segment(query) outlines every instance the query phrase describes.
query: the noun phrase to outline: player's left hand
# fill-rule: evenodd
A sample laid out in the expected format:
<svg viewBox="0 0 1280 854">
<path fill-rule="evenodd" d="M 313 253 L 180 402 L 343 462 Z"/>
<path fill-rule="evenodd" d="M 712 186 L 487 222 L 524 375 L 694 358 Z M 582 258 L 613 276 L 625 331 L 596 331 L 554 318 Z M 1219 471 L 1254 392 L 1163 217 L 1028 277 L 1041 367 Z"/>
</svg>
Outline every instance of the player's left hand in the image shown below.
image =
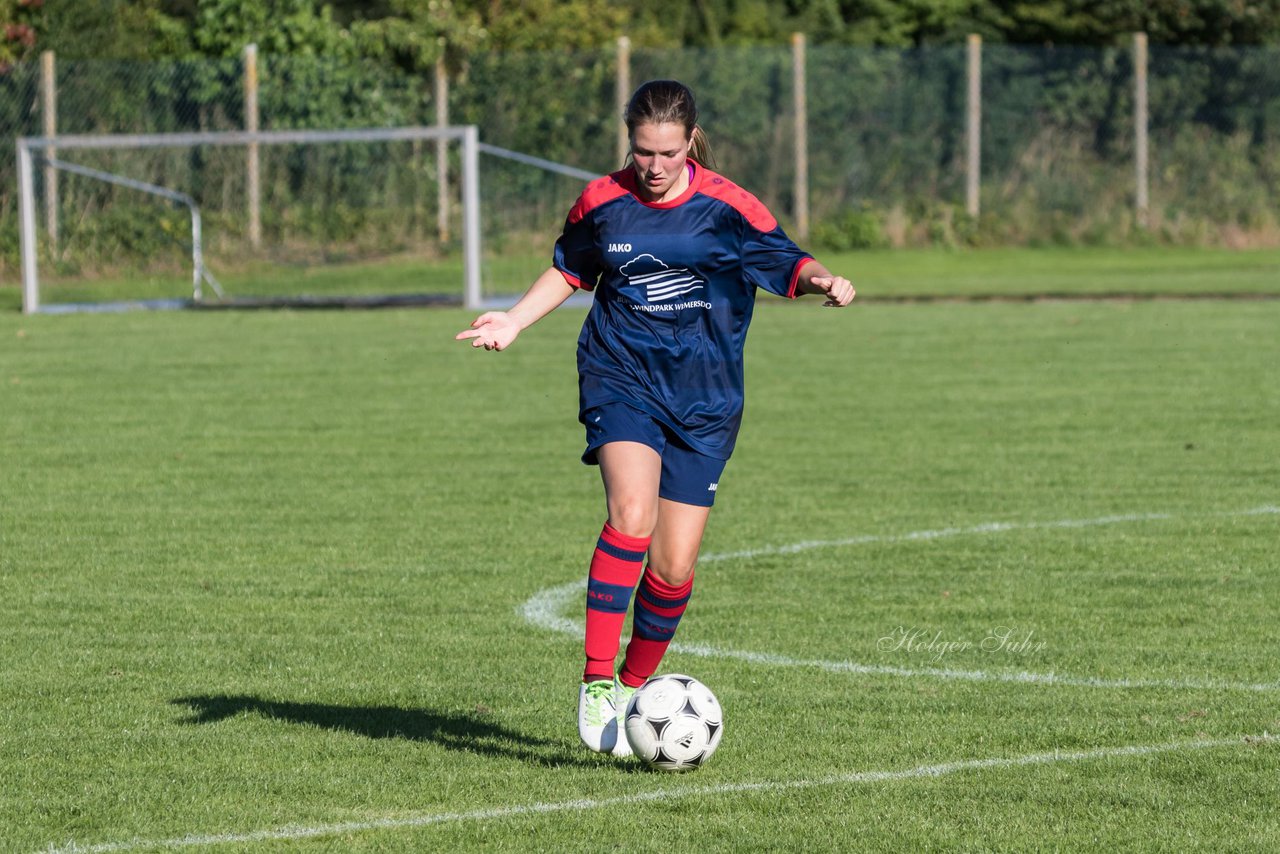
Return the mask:
<svg viewBox="0 0 1280 854">
<path fill-rule="evenodd" d="M 839 276 L 826 276 L 824 277 L 814 277 L 811 281 L 812 285 L 820 289 L 827 297 L 824 306 L 835 307 L 847 306 L 855 298 L 856 292 L 849 280 Z"/>
</svg>

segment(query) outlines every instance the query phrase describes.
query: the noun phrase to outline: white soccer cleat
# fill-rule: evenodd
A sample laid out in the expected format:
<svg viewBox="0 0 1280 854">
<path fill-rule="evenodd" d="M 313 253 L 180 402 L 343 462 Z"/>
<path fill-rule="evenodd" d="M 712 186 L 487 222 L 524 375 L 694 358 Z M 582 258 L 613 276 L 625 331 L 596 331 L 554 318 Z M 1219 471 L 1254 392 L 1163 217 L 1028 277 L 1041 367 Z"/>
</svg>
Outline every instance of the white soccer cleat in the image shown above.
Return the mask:
<svg viewBox="0 0 1280 854">
<path fill-rule="evenodd" d="M 600 680 L 580 685 L 578 716 L 579 735 L 583 743 L 591 750 L 604 753 L 615 752 L 619 741 L 626 743 L 625 737 L 619 739 L 619 727 L 618 712 L 615 703 L 615 685 L 613 681 Z"/>
<path fill-rule="evenodd" d="M 629 757 L 634 754 L 625 732 L 625 715 L 630 700 L 638 689 L 627 686 L 615 677 L 614 690 L 614 699 L 616 710 L 617 732 L 616 740 L 611 752 L 615 757 Z"/>
</svg>

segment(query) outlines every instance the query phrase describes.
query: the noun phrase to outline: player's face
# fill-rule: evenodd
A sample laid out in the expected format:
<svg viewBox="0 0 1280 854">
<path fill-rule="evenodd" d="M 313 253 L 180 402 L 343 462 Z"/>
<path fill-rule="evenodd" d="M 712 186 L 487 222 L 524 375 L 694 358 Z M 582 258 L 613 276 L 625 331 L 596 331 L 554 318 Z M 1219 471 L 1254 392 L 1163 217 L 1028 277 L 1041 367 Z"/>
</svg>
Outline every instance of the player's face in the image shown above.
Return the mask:
<svg viewBox="0 0 1280 854">
<path fill-rule="evenodd" d="M 676 198 L 688 185 L 686 162 L 691 146 L 692 138 L 681 124 L 676 123 L 638 124 L 631 137 L 631 151 L 642 194 L 650 201 L 663 202 Z"/>
</svg>

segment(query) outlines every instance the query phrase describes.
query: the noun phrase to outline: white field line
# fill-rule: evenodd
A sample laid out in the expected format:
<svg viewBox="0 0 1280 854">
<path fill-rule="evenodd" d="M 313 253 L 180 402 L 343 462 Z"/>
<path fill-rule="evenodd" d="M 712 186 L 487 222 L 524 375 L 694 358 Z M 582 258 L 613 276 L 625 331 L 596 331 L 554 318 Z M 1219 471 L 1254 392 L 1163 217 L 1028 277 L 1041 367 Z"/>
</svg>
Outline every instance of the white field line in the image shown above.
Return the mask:
<svg viewBox="0 0 1280 854">
<path fill-rule="evenodd" d="M 699 556 L 699 563 L 738 559 L 748 559 L 771 555 L 792 554 L 815 549 L 881 543 L 892 543 L 931 540 L 964 535 L 976 535 L 1017 531 L 1078 528 L 1113 525 L 1122 523 L 1167 520 L 1177 518 L 1174 514 L 1160 513 L 1109 516 L 1087 519 L 1073 519 L 1042 522 L 1014 523 L 992 522 L 969 527 L 924 530 L 894 535 L 867 535 L 831 540 L 814 540 L 776 546 L 769 546 L 733 552 L 715 553 Z M 1205 514 L 1209 517 L 1231 517 L 1280 514 L 1280 506 L 1266 505 L 1251 510 Z"/>
<path fill-rule="evenodd" d="M 1265 732 L 1261 735 L 1072 751 L 1052 751 L 1013 757 L 978 758 L 920 766 L 902 770 L 853 772 L 809 780 L 745 782 L 706 786 L 672 787 L 610 798 L 590 798 L 507 806 L 460 812 L 430 813 L 366 821 L 303 826 L 290 826 L 239 833 L 193 835 L 164 839 L 137 839 L 110 843 L 82 845 L 73 842 L 44 848 L 45 854 L 104 854 L 152 849 L 166 849 L 298 840 L 383 830 L 405 829 L 473 822 L 481 822 L 593 810 L 654 802 L 667 803 L 679 799 L 737 794 L 778 793 L 829 786 L 878 784 L 905 780 L 942 777 L 963 772 L 1116 759 L 1270 743 L 1276 739 Z"/>
<path fill-rule="evenodd" d="M 1158 688 L 1182 690 L 1230 690 L 1254 692 L 1280 691 L 1280 683 L 1240 683 L 1203 679 L 1142 679 L 1082 677 L 1052 673 L 963 670 L 948 668 L 915 668 L 862 664 L 853 662 L 795 658 L 776 654 L 737 650 L 701 644 L 672 643 L 670 649 L 675 652 L 702 657 L 725 658 L 770 666 L 811 668 L 833 673 L 1067 686 L 1097 688 Z M 795 553 L 814 548 L 940 539 L 945 537 L 1025 530 L 1087 527 L 1177 518 L 1171 514 L 1136 514 L 1077 520 L 1063 520 L 1035 523 L 991 523 L 970 527 L 918 531 L 895 535 L 871 535 L 838 540 L 814 541 L 735 552 L 701 556 L 700 562 Z M 518 611 L 529 623 L 556 632 L 582 638 L 585 632 L 581 623 L 563 616 L 564 609 L 585 590 L 585 579 L 538 591 Z M 1280 507 L 1264 506 L 1250 510 L 1205 514 L 1209 516 L 1226 517 L 1280 514 Z"/>
</svg>

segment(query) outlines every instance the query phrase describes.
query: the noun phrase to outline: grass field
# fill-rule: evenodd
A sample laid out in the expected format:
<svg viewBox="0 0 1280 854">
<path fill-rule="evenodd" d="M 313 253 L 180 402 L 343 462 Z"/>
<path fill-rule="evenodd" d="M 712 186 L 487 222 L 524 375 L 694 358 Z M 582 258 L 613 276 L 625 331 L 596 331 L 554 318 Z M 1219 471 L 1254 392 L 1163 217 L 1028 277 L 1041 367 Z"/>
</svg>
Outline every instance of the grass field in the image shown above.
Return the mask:
<svg viewBox="0 0 1280 854">
<path fill-rule="evenodd" d="M 1277 850 L 1280 842 L 1280 682 L 1274 657 L 1280 562 L 1280 300 L 868 304 L 841 312 L 767 299 L 759 306 L 748 349 L 748 408 L 740 445 L 722 480 L 691 607 L 663 670 L 691 672 L 714 688 L 726 710 L 726 737 L 710 765 L 688 776 L 663 775 L 580 749 L 574 724 L 583 574 L 604 514 L 596 471 L 580 465 L 573 352 L 582 309 L 557 311 L 503 354 L 475 352 L 451 339 L 471 318 L 460 309 L 366 312 L 152 313 L 56 317 L 0 315 L 0 851 L 411 851 L 432 850 Z M 1032 292 L 1110 290 L 1229 293 L 1275 287 L 1274 266 L 1187 254 L 1175 266 L 1150 255 L 991 253 L 947 267 L 945 254 L 866 259 L 865 295 L 963 280 L 976 294 L 1001 282 Z"/>
</svg>

